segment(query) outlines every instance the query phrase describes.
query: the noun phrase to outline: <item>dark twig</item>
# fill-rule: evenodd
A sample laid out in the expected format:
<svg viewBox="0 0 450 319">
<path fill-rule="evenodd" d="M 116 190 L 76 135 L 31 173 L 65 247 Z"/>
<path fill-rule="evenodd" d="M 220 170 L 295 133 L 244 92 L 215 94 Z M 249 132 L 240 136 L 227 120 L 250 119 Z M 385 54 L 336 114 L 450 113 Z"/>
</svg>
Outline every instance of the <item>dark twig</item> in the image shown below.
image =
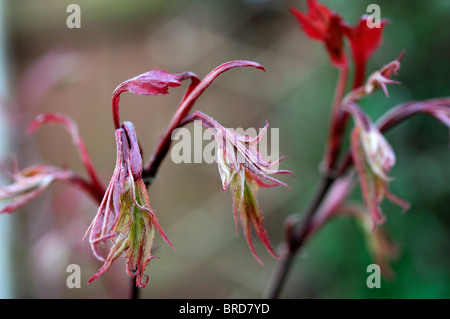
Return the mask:
<svg viewBox="0 0 450 319">
<path fill-rule="evenodd" d="M 139 299 L 140 292 L 140 288 L 137 285 L 134 277 L 132 277 L 131 280 L 131 299 Z"/>
</svg>

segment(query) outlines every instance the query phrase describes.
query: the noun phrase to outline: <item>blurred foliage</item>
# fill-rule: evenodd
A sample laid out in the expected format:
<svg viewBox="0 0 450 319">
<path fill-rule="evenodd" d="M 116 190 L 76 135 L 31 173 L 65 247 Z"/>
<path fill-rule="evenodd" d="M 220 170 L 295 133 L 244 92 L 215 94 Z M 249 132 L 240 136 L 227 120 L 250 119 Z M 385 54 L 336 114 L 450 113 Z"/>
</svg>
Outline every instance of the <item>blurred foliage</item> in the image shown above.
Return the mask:
<svg viewBox="0 0 450 319">
<path fill-rule="evenodd" d="M 266 74 L 241 72 L 217 82 L 217 88 L 232 92 L 222 99 L 211 100 L 208 95 L 202 98 L 210 114 L 225 119 L 224 126 L 259 126 L 267 119 L 272 127 L 280 127 L 280 154 L 289 156 L 281 167 L 294 171 L 296 178 L 287 182 L 292 186 L 292 191 L 261 192 L 261 203 L 266 216 L 269 235 L 275 244 L 282 240 L 283 220 L 293 212 L 302 213 L 320 178 L 319 167 L 328 133 L 329 113 L 338 71 L 332 67 L 322 46 L 307 39 L 287 10 L 289 5 L 302 9 L 306 8 L 305 1 L 238 0 L 230 1 L 157 1 L 135 0 L 131 1 L 79 0 L 82 11 L 82 30 L 69 30 L 59 27 L 65 23 L 67 1 L 15 1 L 11 5 L 12 58 L 20 70 L 48 47 L 62 43 L 75 47 L 86 42 L 94 48 L 111 36 L 110 54 L 124 54 L 121 67 L 113 62 L 107 66 L 113 71 L 98 83 L 98 91 L 90 91 L 88 95 L 101 94 L 107 97 L 100 102 L 107 104 L 113 88 L 110 75 L 114 74 L 116 83 L 145 70 L 143 57 L 125 56 L 123 43 L 133 41 L 141 45 L 150 38 L 154 47 L 171 37 L 177 38 L 152 64 L 172 72 L 182 72 L 185 65 L 200 75 L 206 74 L 215 63 L 241 58 L 260 62 L 268 68 Z M 415 117 L 389 132 L 387 136 L 397 154 L 397 163 L 392 173 L 391 191 L 410 202 L 412 208 L 404 215 L 398 207 L 387 203 L 382 206 L 387 218 L 386 226 L 401 249 L 400 258 L 392 264 L 397 277 L 392 282 L 382 281 L 382 289 L 368 289 L 366 285 L 366 267 L 372 262 L 365 246 L 363 234 L 354 221 L 348 219 L 336 220 L 324 227 L 308 244 L 295 263 L 281 297 L 290 298 L 450 298 L 450 195 L 449 138 L 448 129 L 425 115 Z M 234 236 L 229 193 L 218 197 L 219 190 L 214 169 L 187 165 L 183 171 L 172 165 L 159 174 L 173 182 L 180 173 L 184 179 L 176 182 L 177 188 L 156 183 L 152 189 L 157 207 L 163 207 L 163 200 L 184 203 L 171 215 L 164 217 L 173 231 L 178 231 L 178 259 L 166 250 L 161 250 L 161 259 L 150 266 L 151 279 L 145 297 L 259 297 L 276 262 L 265 256 L 266 268 L 248 262 L 252 259 L 242 238 L 225 237 L 221 250 L 213 251 L 217 238 L 227 235 Z M 354 26 L 370 2 L 380 4 L 382 16 L 392 21 L 385 29 L 383 44 L 370 61 L 368 73 L 395 59 L 402 50 L 406 51 L 397 80 L 403 84 L 390 86 L 388 99 L 380 92 L 363 101 L 364 109 L 375 119 L 398 103 L 448 95 L 450 86 L 450 31 L 448 27 L 450 4 L 449 0 L 409 1 L 322 0 Z M 190 31 L 202 34 L 194 48 L 183 42 Z M 199 192 L 218 203 L 200 203 Z M 174 215 L 190 210 L 198 212 L 193 219 L 188 215 Z M 102 154 L 114 149 L 112 136 L 105 144 L 112 144 Z M 217 38 L 225 38 L 223 46 L 214 46 Z M 132 97 L 123 99 L 123 104 L 138 100 Z M 169 62 L 163 59 L 168 56 L 180 57 Z M 208 240 L 194 236 L 197 230 Z M 138 133 L 145 121 L 139 118 Z M 176 273 L 180 275 L 171 281 L 166 279 Z M 360 199 L 358 188 L 352 198 Z M 34 293 L 20 291 L 27 297 Z M 152 98 L 156 105 L 162 99 Z M 150 126 L 165 125 L 151 122 Z M 121 264 L 116 273 L 124 270 Z M 214 214 L 222 208 L 226 212 Z M 159 133 L 153 133 L 155 141 Z"/>
<path fill-rule="evenodd" d="M 390 185 L 392 192 L 408 200 L 412 206 L 406 214 L 402 214 L 399 208 L 389 203 L 383 204 L 383 210 L 387 216 L 387 225 L 395 241 L 401 248 L 400 259 L 392 263 L 397 276 L 392 282 L 382 281 L 382 289 L 367 289 L 363 273 L 371 261 L 364 247 L 363 237 L 355 222 L 348 220 L 335 221 L 326 226 L 309 244 L 302 257 L 298 259 L 288 288 L 283 297 L 293 297 L 303 293 L 302 286 L 307 286 L 309 291 L 303 296 L 341 298 L 450 298 L 450 258 L 448 253 L 450 249 L 450 193 L 449 138 L 448 129 L 426 116 L 417 116 L 386 134 L 397 155 L 397 162 L 392 173 L 394 180 Z M 403 84 L 390 86 L 388 100 L 381 91 L 363 101 L 364 109 L 375 119 L 393 106 L 406 101 L 448 96 L 450 84 L 448 76 L 450 69 L 448 57 L 450 53 L 450 33 L 446 25 L 450 15 L 450 3 L 446 1 L 370 1 L 380 5 L 382 15 L 392 22 L 385 28 L 383 44 L 369 64 L 369 72 L 394 59 L 402 49 L 406 51 L 397 79 Z M 335 71 L 324 62 L 304 86 L 288 102 L 290 115 L 285 115 L 292 126 L 297 120 L 302 122 L 301 127 L 307 137 L 298 148 L 317 155 L 318 160 L 321 155 L 324 136 L 318 132 L 313 119 L 305 119 L 306 105 L 327 103 L 326 97 L 331 95 L 332 80 L 328 77 Z M 355 24 L 365 7 L 361 1 L 322 1 L 345 17 L 349 23 Z M 297 207 L 305 207 L 303 197 Z M 354 198 L 359 198 L 357 190 Z"/>
</svg>

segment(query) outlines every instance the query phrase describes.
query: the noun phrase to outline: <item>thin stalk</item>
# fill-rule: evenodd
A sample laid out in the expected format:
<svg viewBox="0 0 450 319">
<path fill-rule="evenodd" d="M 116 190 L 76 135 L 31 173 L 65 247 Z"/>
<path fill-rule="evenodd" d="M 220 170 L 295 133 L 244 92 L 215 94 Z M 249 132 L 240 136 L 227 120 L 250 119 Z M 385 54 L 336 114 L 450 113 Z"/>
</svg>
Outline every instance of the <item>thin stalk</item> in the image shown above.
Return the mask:
<svg viewBox="0 0 450 319">
<path fill-rule="evenodd" d="M 282 288 L 283 287 L 288 274 L 295 255 L 289 252 L 277 265 L 272 279 L 273 284 L 269 287 L 265 294 L 264 298 L 269 299 L 275 299 L 279 298 Z"/>
<path fill-rule="evenodd" d="M 333 111 L 333 116 L 336 113 L 340 105 L 345 93 L 346 85 L 347 87 L 348 69 L 348 63 L 341 68 L 339 72 L 339 76 L 335 91 L 335 92 L 332 109 Z"/>
<path fill-rule="evenodd" d="M 360 87 L 364 82 L 365 75 L 365 71 L 366 61 L 359 59 L 357 60 L 355 60 L 355 74 L 353 83 L 352 88 L 354 89 Z"/>
</svg>

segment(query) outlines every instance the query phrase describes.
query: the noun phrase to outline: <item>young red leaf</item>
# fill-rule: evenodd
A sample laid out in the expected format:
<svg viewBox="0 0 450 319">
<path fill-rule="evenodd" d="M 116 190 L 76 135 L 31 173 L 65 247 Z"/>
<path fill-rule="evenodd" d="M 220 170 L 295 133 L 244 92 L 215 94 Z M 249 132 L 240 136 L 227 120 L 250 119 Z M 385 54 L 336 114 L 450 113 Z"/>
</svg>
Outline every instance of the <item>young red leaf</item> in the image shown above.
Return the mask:
<svg viewBox="0 0 450 319">
<path fill-rule="evenodd" d="M 341 68 L 347 65 L 347 60 L 343 46 L 343 41 L 342 18 L 334 12 L 330 10 L 325 6 L 321 4 L 316 0 L 308 0 L 308 15 L 292 7 L 288 10 L 293 14 L 308 37 L 314 40 L 323 42 L 326 48 L 332 62 L 336 67 Z"/>
<path fill-rule="evenodd" d="M 370 57 L 380 45 L 382 41 L 382 33 L 386 24 L 388 23 L 388 20 L 382 19 L 379 27 L 369 27 L 367 21 L 369 17 L 367 14 L 361 17 L 358 25 L 351 27 L 343 24 L 341 28 L 350 41 L 350 46 L 355 64 L 355 77 L 353 87 L 354 88 L 361 86 L 364 80 L 366 65 Z"/>
</svg>

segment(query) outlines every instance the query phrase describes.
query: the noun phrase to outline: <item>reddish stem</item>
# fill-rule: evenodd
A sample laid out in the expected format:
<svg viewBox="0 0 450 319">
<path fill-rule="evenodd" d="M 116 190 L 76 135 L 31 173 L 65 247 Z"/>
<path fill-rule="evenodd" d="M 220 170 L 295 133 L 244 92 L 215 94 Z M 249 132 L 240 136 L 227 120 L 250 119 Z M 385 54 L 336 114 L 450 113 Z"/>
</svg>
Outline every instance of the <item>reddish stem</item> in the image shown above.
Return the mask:
<svg viewBox="0 0 450 319">
<path fill-rule="evenodd" d="M 339 76 L 335 92 L 335 95 L 332 108 L 332 114 L 330 132 L 328 143 L 328 148 L 325 155 L 325 162 L 327 171 L 330 172 L 332 171 L 338 158 L 342 142 L 343 135 L 348 118 L 348 117 L 341 109 L 341 104 L 345 91 L 347 82 L 348 74 L 348 63 L 346 63 L 340 70 Z"/>
<path fill-rule="evenodd" d="M 194 87 L 191 86 L 187 89 L 191 92 L 185 95 L 175 113 L 165 133 L 159 142 L 154 152 L 144 167 L 143 172 L 143 178 L 147 181 L 155 176 L 160 164 L 165 157 L 171 145 L 171 138 L 173 130 L 179 127 L 180 123 L 191 110 L 196 100 L 218 75 L 232 68 L 239 67 L 252 67 L 263 70 L 265 69 L 257 63 L 249 61 L 232 61 L 223 64 L 217 67 L 212 71 L 199 83 Z"/>
<path fill-rule="evenodd" d="M 365 75 L 365 71 L 366 61 L 365 61 L 361 59 L 355 59 L 355 74 L 352 89 L 355 89 L 361 86 L 364 82 Z"/>
<path fill-rule="evenodd" d="M 104 192 L 102 192 L 87 181 L 83 178 L 75 174 L 69 178 L 68 180 L 67 178 L 67 182 L 77 187 L 84 192 L 88 194 L 99 204 L 100 204 L 103 198 L 104 194 Z"/>
<path fill-rule="evenodd" d="M 275 274 L 271 286 L 266 293 L 266 297 L 272 299 L 278 298 L 286 279 L 294 258 L 303 245 L 309 232 L 310 225 L 313 220 L 314 215 L 331 187 L 336 179 L 336 177 L 328 176 L 324 176 L 314 196 L 304 214 L 302 222 L 295 224 L 287 239 L 288 250 L 286 255 L 280 262 L 275 270 Z"/>
<path fill-rule="evenodd" d="M 84 143 L 80 138 L 77 143 L 78 149 L 79 150 L 81 159 L 86 169 L 91 181 L 91 185 L 95 188 L 97 193 L 102 194 L 102 198 L 105 192 L 105 188 L 100 180 L 93 164 L 86 147 Z"/>
</svg>

